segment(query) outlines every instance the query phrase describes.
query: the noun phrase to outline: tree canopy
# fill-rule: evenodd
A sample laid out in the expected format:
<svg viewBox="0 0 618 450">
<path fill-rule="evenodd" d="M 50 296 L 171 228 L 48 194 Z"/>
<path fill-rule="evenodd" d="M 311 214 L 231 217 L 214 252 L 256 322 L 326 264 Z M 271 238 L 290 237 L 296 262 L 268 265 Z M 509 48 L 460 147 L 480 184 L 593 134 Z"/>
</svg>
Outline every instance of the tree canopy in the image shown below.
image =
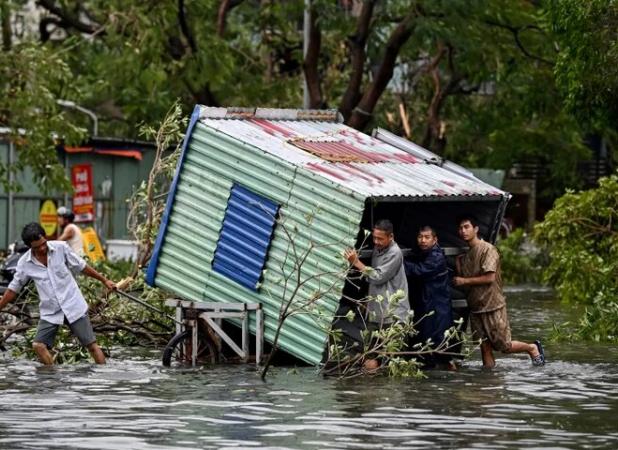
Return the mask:
<svg viewBox="0 0 618 450">
<path fill-rule="evenodd" d="M 584 2 L 575 0 L 562 0 L 550 3 L 548 13 L 552 30 L 559 50 L 556 56 L 555 73 L 558 86 L 564 96 L 566 106 L 570 112 L 589 127 L 596 129 L 602 129 L 606 127 L 613 127 L 615 131 L 618 120 L 618 52 L 618 3 L 614 0 L 589 0 Z"/>
<path fill-rule="evenodd" d="M 615 88 L 615 33 L 616 1 L 438 0 L 312 0 L 307 56 L 303 56 L 303 0 L 281 2 L 272 0 L 185 0 L 152 2 L 144 0 L 37 0 L 37 12 L 41 13 L 35 33 L 17 40 L 10 18 L 21 8 L 23 2 L 15 0 L 2 3 L 3 60 L 8 63 L 0 72 L 0 90 L 14 95 L 16 83 L 20 87 L 18 102 L 3 94 L 0 126 L 39 130 L 28 139 L 32 150 L 21 149 L 21 159 L 41 172 L 52 163 L 52 135 L 69 140 L 82 138 L 89 119 L 58 107 L 56 99 L 70 99 L 97 112 L 103 134 L 134 138 L 140 125 L 158 122 L 177 98 L 187 113 L 194 104 L 301 108 L 303 80 L 306 76 L 311 108 L 339 108 L 347 124 L 363 130 L 382 125 L 452 159 L 468 165 L 508 169 L 516 160 L 533 159 L 550 164 L 550 178 L 543 195 L 552 197 L 579 182 L 574 168 L 587 154 L 581 138 L 591 130 L 608 136 L 615 127 L 611 90 L 599 91 L 600 83 Z M 593 129 L 576 114 L 583 103 L 595 111 L 605 105 Z M 585 59 L 588 52 L 608 51 L 594 59 Z M 19 78 L 26 68 L 30 78 L 25 83 Z M 571 66 L 574 55 L 581 58 Z"/>
</svg>

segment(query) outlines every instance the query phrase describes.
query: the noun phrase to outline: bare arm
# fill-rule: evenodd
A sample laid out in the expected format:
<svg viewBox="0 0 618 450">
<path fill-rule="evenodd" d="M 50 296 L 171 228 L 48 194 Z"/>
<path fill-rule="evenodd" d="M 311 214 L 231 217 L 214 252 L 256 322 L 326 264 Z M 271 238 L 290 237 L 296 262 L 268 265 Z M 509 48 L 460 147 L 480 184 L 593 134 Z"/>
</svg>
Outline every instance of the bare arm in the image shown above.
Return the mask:
<svg viewBox="0 0 618 450">
<path fill-rule="evenodd" d="M 63 241 L 67 241 L 73 237 L 75 233 L 73 227 L 67 227 L 69 226 L 65 227 L 62 233 L 57 239 L 58 240 Z"/>
<path fill-rule="evenodd" d="M 116 290 L 116 284 L 99 273 L 93 268 L 87 265 L 82 272 L 84 274 L 99 281 L 105 285 L 108 289 L 112 290 Z"/>
<path fill-rule="evenodd" d="M 397 254 L 389 254 L 381 263 L 379 267 L 369 267 L 367 266 L 359 260 L 356 250 L 352 249 L 347 249 L 344 254 L 346 258 L 353 266 L 364 274 L 366 281 L 370 284 L 382 284 L 394 277 L 403 264 L 403 257 L 400 252 Z M 366 270 L 368 268 L 371 270 Z"/>
<path fill-rule="evenodd" d="M 9 303 L 13 301 L 14 301 L 17 296 L 17 293 L 16 293 L 10 289 L 7 289 L 0 300 L 0 311 Z"/>
<path fill-rule="evenodd" d="M 482 285 L 494 283 L 496 275 L 495 272 L 488 272 L 480 276 L 472 277 L 453 277 L 453 284 L 456 286 L 460 286 L 469 285 L 467 286 L 476 285 Z"/>
</svg>

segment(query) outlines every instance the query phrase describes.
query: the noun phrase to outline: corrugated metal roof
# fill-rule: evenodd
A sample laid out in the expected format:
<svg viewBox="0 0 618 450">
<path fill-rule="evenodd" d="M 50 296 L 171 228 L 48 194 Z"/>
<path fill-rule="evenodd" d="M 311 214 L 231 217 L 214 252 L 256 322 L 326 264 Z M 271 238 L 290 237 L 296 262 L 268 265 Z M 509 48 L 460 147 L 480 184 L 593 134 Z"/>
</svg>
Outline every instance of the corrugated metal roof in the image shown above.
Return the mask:
<svg viewBox="0 0 618 450">
<path fill-rule="evenodd" d="M 199 120 L 208 127 L 222 132 L 240 141 L 254 146 L 276 157 L 295 165 L 300 166 L 366 197 L 499 197 L 507 194 L 474 177 L 471 173 L 451 162 L 442 160 L 432 153 L 415 144 L 393 135 L 388 136 L 382 131 L 381 139 L 364 134 L 337 121 L 337 116 L 330 116 L 330 120 L 290 120 L 296 110 L 268 110 L 270 114 L 250 115 L 222 114 L 222 108 L 201 107 Z"/>
</svg>

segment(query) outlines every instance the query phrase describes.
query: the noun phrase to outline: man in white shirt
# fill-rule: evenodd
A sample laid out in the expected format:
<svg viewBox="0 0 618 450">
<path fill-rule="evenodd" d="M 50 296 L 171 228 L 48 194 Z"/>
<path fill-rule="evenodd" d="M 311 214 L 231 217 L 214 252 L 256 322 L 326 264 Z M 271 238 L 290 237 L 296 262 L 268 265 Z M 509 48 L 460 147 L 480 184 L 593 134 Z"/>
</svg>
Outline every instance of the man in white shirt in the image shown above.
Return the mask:
<svg viewBox="0 0 618 450">
<path fill-rule="evenodd" d="M 66 241 L 75 253 L 80 256 L 84 256 L 84 248 L 82 234 L 81 230 L 74 222 L 75 215 L 71 210 L 63 206 L 57 209 L 57 216 L 58 226 L 62 229 L 62 233 L 58 238 L 59 241 Z"/>
<path fill-rule="evenodd" d="M 0 311 L 17 297 L 17 293 L 31 280 L 35 283 L 40 299 L 40 319 L 33 345 L 34 349 L 43 365 L 53 365 L 53 359 L 49 351 L 53 345 L 58 328 L 64 323 L 70 327 L 71 331 L 88 350 L 96 363 L 105 364 L 105 357 L 97 342 L 88 317 L 88 306 L 73 275 L 81 272 L 100 281 L 110 290 L 116 289 L 116 285 L 88 265 L 82 258 L 75 254 L 64 241 L 47 241 L 42 227 L 34 222 L 25 226 L 22 232 L 22 240 L 30 249 L 19 260 L 14 277 L 0 300 Z"/>
</svg>

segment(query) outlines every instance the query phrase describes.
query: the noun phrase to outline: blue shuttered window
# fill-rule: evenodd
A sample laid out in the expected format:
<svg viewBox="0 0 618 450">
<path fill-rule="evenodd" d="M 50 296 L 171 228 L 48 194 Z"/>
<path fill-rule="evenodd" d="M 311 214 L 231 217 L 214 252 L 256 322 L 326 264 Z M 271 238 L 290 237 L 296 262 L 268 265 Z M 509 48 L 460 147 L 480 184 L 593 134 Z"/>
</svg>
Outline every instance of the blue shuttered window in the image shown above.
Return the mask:
<svg viewBox="0 0 618 450">
<path fill-rule="evenodd" d="M 257 291 L 262 272 L 271 240 L 279 205 L 238 185 L 233 185 L 213 261 L 213 270 L 250 289 Z"/>
</svg>

